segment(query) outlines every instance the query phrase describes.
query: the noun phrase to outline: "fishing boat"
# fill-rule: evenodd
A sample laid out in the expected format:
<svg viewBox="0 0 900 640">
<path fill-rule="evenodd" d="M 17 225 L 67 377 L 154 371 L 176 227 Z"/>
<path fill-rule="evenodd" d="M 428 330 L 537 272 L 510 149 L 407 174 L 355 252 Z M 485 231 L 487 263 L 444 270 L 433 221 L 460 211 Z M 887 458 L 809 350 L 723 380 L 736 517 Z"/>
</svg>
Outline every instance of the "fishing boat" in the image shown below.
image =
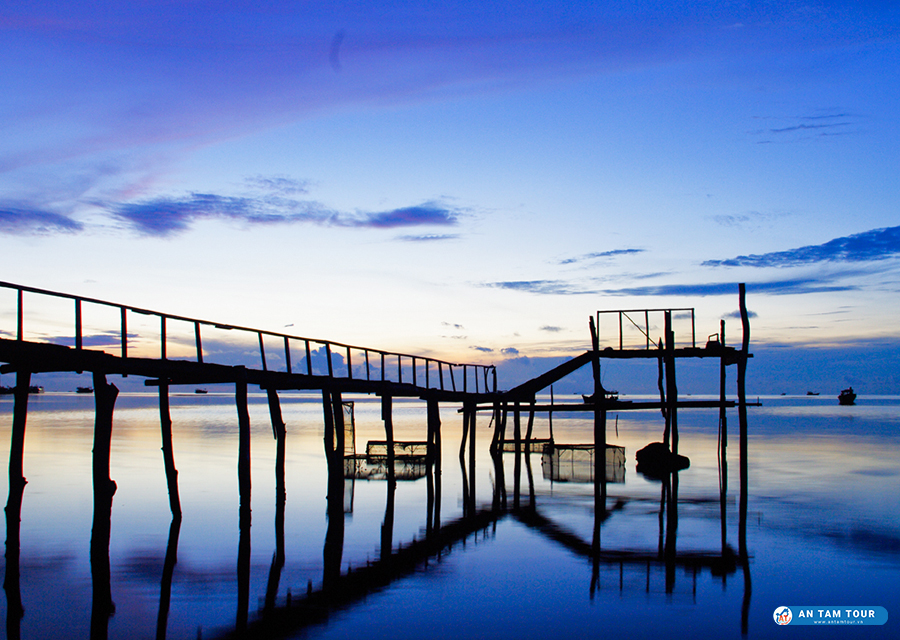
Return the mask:
<svg viewBox="0 0 900 640">
<path fill-rule="evenodd" d="M 855 403 L 856 395 L 851 386 L 841 391 L 838 397 L 839 403 L 842 405 L 854 405 Z"/>
<path fill-rule="evenodd" d="M 80 386 L 76 388 L 76 393 L 82 394 L 86 394 L 93 393 L 93 388 L 91 387 L 84 386 Z"/>
</svg>

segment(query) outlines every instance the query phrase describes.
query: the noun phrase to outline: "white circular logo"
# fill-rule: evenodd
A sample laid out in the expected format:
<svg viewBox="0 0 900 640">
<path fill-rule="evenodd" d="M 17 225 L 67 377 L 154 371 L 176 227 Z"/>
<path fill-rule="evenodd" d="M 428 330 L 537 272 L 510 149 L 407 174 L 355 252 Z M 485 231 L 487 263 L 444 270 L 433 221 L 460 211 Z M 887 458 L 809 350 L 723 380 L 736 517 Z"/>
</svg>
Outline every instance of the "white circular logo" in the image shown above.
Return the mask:
<svg viewBox="0 0 900 640">
<path fill-rule="evenodd" d="M 786 606 L 781 606 L 775 610 L 773 616 L 775 622 L 779 625 L 786 625 L 790 623 L 792 619 L 792 613 L 790 609 Z"/>
</svg>

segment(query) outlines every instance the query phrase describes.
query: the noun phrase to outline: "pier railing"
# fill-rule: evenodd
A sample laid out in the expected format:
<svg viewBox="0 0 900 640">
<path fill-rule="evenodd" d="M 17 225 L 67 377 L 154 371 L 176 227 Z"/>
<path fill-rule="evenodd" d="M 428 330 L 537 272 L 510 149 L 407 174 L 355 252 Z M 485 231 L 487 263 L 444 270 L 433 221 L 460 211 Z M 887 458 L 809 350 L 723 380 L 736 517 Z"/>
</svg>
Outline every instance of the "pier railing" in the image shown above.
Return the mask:
<svg viewBox="0 0 900 640">
<path fill-rule="evenodd" d="M 665 309 L 652 309 L 598 310 L 596 318 L 601 348 L 609 347 L 620 349 L 633 348 L 654 349 L 659 348 L 659 341 L 663 337 L 666 313 L 670 313 L 673 320 L 683 327 L 689 320 L 690 326 L 690 347 L 696 348 L 695 308 L 677 308 Z M 675 331 L 683 344 L 687 344 L 686 331 Z"/>
<path fill-rule="evenodd" d="M 138 352 L 146 358 L 146 347 L 137 350 L 135 345 L 158 341 L 158 359 L 190 359 L 199 363 L 234 364 L 302 375 L 401 383 L 429 389 L 468 393 L 489 393 L 497 391 L 497 376 L 495 365 L 453 363 L 429 357 L 383 350 L 176 315 L 88 297 L 47 290 L 0 281 L 0 289 L 15 291 L 15 332 L 0 329 L 0 333 L 22 341 L 33 337 L 34 341 L 68 345 L 80 350 L 92 345 L 127 360 Z M 70 301 L 71 305 L 71 322 L 60 322 L 56 316 L 58 309 L 51 313 L 52 318 L 42 318 L 45 333 L 33 332 L 33 336 L 26 333 L 26 311 L 33 295 L 36 300 Z M 203 341 L 212 331 L 218 336 L 216 346 L 244 347 L 241 359 L 254 359 L 255 362 L 233 362 L 235 355 L 223 359 L 204 351 Z M 106 328 L 112 320 L 115 330 L 85 331 L 87 311 L 92 308 L 107 310 L 97 316 L 105 316 Z M 239 332 L 243 338 L 223 339 L 222 331 Z M 8 308 L 0 317 L 9 318 Z M 149 328 L 156 322 L 159 330 Z M 151 331 L 157 335 L 151 337 L 146 334 Z"/>
</svg>

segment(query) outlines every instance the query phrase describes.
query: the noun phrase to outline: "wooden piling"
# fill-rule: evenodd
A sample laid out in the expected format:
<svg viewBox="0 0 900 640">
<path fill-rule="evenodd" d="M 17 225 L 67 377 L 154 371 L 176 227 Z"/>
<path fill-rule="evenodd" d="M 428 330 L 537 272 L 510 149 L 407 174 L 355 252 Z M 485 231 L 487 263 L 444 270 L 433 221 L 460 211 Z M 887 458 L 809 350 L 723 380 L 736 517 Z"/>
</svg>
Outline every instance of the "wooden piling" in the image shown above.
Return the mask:
<svg viewBox="0 0 900 640">
<path fill-rule="evenodd" d="M 111 526 L 111 513 L 113 497 L 116 490 L 116 483 L 111 480 L 109 473 L 111 438 L 113 413 L 118 391 L 114 384 L 108 384 L 104 372 L 93 372 L 95 407 L 95 417 L 93 459 L 93 474 L 94 506 L 90 553 L 92 580 L 92 593 L 91 638 L 106 638 L 108 633 L 108 622 L 115 610 L 111 591 L 109 549 Z"/>
<path fill-rule="evenodd" d="M 24 443 L 31 372 L 19 370 L 16 375 L 16 383 L 14 393 L 14 405 L 13 420 L 10 449 L 9 468 L 9 483 L 10 489 L 25 485 L 27 481 L 24 476 L 23 458 L 24 454 Z"/>
<path fill-rule="evenodd" d="M 395 471 L 394 467 L 395 463 L 395 449 L 392 415 L 392 396 L 386 394 L 382 396 L 382 419 L 384 423 L 386 443 L 387 447 L 387 464 L 388 480 L 392 485 L 395 481 Z"/>
<path fill-rule="evenodd" d="M 665 314 L 665 348 L 664 352 L 667 406 L 667 429 L 664 440 L 666 444 L 670 444 L 673 454 L 678 452 L 677 408 L 678 398 L 675 368 L 675 342 L 671 312 L 667 310 Z"/>
<path fill-rule="evenodd" d="M 161 428 L 162 450 L 171 512 L 174 519 L 180 520 L 182 516 L 177 478 L 178 474 L 174 461 L 172 434 L 172 423 L 170 414 L 169 395 L 169 386 L 167 380 L 160 380 L 158 391 L 159 395 L 159 405 Z"/>
<path fill-rule="evenodd" d="M 740 497 L 739 534 L 739 553 L 744 559 L 747 555 L 746 540 L 746 518 L 748 503 L 748 449 L 747 416 L 745 384 L 747 360 L 749 355 L 750 328 L 748 311 L 746 305 L 746 292 L 744 283 L 739 283 L 739 303 L 742 326 L 742 346 L 738 358 L 737 386 L 738 390 L 739 434 Z"/>
<path fill-rule="evenodd" d="M 95 418 L 93 460 L 93 484 L 95 499 L 99 496 L 113 496 L 116 490 L 116 483 L 110 479 L 110 454 L 113 412 L 118 393 L 118 389 L 112 384 L 107 383 L 105 374 L 94 372 L 93 377 L 95 405 Z"/>
<path fill-rule="evenodd" d="M 276 441 L 276 459 L 275 463 L 276 483 L 276 506 L 285 500 L 286 496 L 285 479 L 285 450 L 286 426 L 283 419 L 279 398 L 275 389 L 271 388 L 266 389 L 271 422 L 273 429 L 273 435 Z"/>
<path fill-rule="evenodd" d="M 238 477 L 240 500 L 241 504 L 249 507 L 251 490 L 251 455 L 250 451 L 251 441 L 250 420 L 249 416 L 247 382 L 245 375 L 239 375 L 235 385 L 235 396 L 239 427 Z M 243 370 L 243 366 L 238 368 Z"/>
</svg>

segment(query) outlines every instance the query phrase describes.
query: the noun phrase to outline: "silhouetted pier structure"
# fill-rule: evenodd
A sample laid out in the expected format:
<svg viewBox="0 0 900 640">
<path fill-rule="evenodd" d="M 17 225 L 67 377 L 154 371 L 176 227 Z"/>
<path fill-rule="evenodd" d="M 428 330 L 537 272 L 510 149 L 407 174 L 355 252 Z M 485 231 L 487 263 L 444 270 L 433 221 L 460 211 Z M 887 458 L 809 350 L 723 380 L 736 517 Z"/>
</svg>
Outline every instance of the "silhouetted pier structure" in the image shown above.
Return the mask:
<svg viewBox="0 0 900 640">
<path fill-rule="evenodd" d="M 593 561 L 596 574 L 601 563 L 665 563 L 668 582 L 675 566 L 707 567 L 722 573 L 743 565 L 749 594 L 746 537 L 747 493 L 747 452 L 745 375 L 749 343 L 749 323 L 742 284 L 739 289 L 743 336 L 741 349 L 725 346 L 724 327 L 702 347 L 695 346 L 693 310 L 691 346 L 676 348 L 671 319 L 678 309 L 639 310 L 645 319 L 644 348 L 627 348 L 620 327 L 637 312 L 617 311 L 620 329 L 618 344 L 601 349 L 597 323 L 591 318 L 592 349 L 508 391 L 500 391 L 494 365 L 463 364 L 167 314 L 106 301 L 0 282 L 0 290 L 12 292 L 16 313 L 15 338 L 0 338 L 0 373 L 16 373 L 9 469 L 6 581 L 8 637 L 14 638 L 22 608 L 18 587 L 19 524 L 25 480 L 22 463 L 30 376 L 45 372 L 91 372 L 93 379 L 95 414 L 93 461 L 94 501 L 91 560 L 94 589 L 91 637 L 103 638 L 112 609 L 109 560 L 110 517 L 116 485 L 109 475 L 112 420 L 118 389 L 107 381 L 107 375 L 137 376 L 158 389 L 163 459 L 173 517 L 163 576 L 157 637 L 163 638 L 181 518 L 169 406 L 169 387 L 233 383 L 238 422 L 238 469 L 241 533 L 238 552 L 238 605 L 235 634 L 268 638 L 272 623 L 292 630 L 313 622 L 318 612 L 347 603 L 406 574 L 415 566 L 509 515 Z M 603 550 L 600 544 L 600 524 L 617 510 L 607 508 L 608 456 L 606 430 L 607 412 L 658 408 L 665 418 L 664 443 L 678 453 L 678 408 L 720 408 L 720 474 L 726 474 L 725 408 L 737 406 L 740 419 L 740 549 L 736 555 L 725 542 L 725 483 L 720 481 L 723 529 L 721 553 L 676 555 L 678 473 L 667 474 L 662 486 L 660 528 L 666 539 L 658 553 Z M 288 390 L 321 390 L 328 480 L 328 528 L 325 539 L 323 580 L 319 591 L 308 589 L 302 614 L 299 601 L 275 607 L 280 571 L 284 563 L 285 429 L 278 392 Z M 534 413 L 588 411 L 594 415 L 593 442 L 568 445 L 572 450 L 589 451 L 593 461 L 607 460 L 607 472 L 593 471 L 595 525 L 593 540 L 584 542 L 542 516 L 536 508 L 529 452 L 567 446 L 553 442 L 552 427 L 549 439 L 533 438 Z M 264 612 L 255 623 L 249 616 L 250 527 L 250 428 L 247 393 L 249 384 L 266 391 L 276 448 L 276 553 L 272 564 Z M 345 480 L 362 472 L 349 464 L 364 457 L 377 460 L 388 488 L 380 558 L 366 567 L 341 573 Z M 394 550 L 392 534 L 394 488 L 398 479 L 397 463 L 406 457 L 423 466 L 428 483 L 425 537 Z M 459 452 L 463 491 L 463 515 L 458 521 L 441 523 L 441 402 L 462 404 L 463 428 Z M 659 363 L 659 402 L 626 402 L 602 387 L 600 365 L 604 359 L 654 359 Z M 365 457 L 348 446 L 344 393 L 380 395 L 385 440 L 369 442 Z M 712 358 L 720 365 L 720 398 L 714 401 L 680 400 L 674 366 L 680 358 Z M 477 507 L 475 495 L 475 428 L 477 411 L 492 411 L 493 435 L 490 445 L 496 476 L 492 506 Z M 426 440 L 400 443 L 394 440 L 392 398 L 418 398 L 426 402 Z M 536 394 L 589 363 L 592 367 L 594 390 L 582 403 L 536 403 Z M 26 302 L 34 298 L 70 304 L 71 331 L 30 335 Z M 212 332 L 219 342 L 237 343 L 233 335 L 249 337 L 259 359 L 254 362 L 214 362 L 203 345 Z M 513 502 L 508 504 L 502 459 L 504 451 L 515 454 Z M 737 365 L 738 402 L 725 398 L 725 370 Z M 666 337 L 650 340 L 650 313 L 662 313 Z M 520 479 L 523 460 L 528 473 L 529 499 L 524 500 Z M 106 324 L 92 318 L 92 330 L 86 332 L 88 310 L 100 309 Z M 155 326 L 153 340 L 135 330 L 135 323 L 145 328 Z M 513 439 L 506 438 L 508 413 L 513 413 Z M 522 434 L 521 413 L 528 412 L 526 432 Z"/>
</svg>

